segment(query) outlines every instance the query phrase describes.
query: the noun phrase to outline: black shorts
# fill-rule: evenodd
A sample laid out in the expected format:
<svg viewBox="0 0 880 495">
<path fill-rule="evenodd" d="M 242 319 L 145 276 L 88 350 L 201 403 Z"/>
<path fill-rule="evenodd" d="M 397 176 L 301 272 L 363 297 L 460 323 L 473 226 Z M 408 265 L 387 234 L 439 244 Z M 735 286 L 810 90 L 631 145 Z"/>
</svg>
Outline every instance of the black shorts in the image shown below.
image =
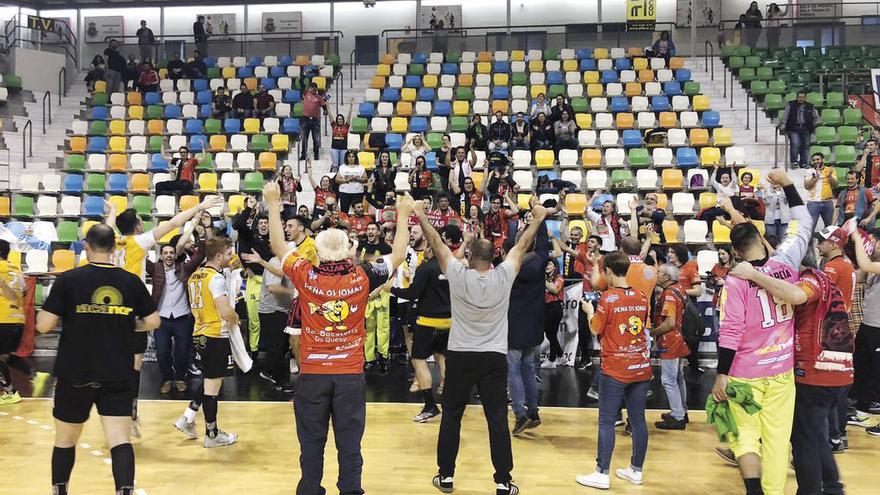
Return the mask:
<svg viewBox="0 0 880 495">
<path fill-rule="evenodd" d="M 410 301 L 401 302 L 399 301 L 396 308 L 396 316 L 402 324 L 407 326 L 409 331 L 412 332 L 417 317 L 416 302 Z"/>
<path fill-rule="evenodd" d="M 413 333 L 412 348 L 412 358 L 421 360 L 426 359 L 436 353 L 445 354 L 447 347 L 449 333 L 449 329 L 445 329 L 415 325 Z"/>
<path fill-rule="evenodd" d="M 233 375 L 234 367 L 234 363 L 228 338 L 215 338 L 203 336 L 194 336 L 193 341 L 197 366 L 202 370 L 204 378 L 221 378 Z"/>
<path fill-rule="evenodd" d="M 13 323 L 4 323 L 0 325 L 0 355 L 11 354 L 17 350 L 23 333 L 23 324 Z"/>
<path fill-rule="evenodd" d="M 132 353 L 136 355 L 139 354 L 144 354 L 148 346 L 148 332 L 135 332 L 132 337 Z"/>
<path fill-rule="evenodd" d="M 53 417 L 64 422 L 78 424 L 87 422 L 93 403 L 97 408 L 99 415 L 106 416 L 126 417 L 131 415 L 134 393 L 131 380 L 115 382 L 94 382 L 83 384 L 74 384 L 64 379 L 59 378 L 56 383 L 54 400 Z"/>
</svg>

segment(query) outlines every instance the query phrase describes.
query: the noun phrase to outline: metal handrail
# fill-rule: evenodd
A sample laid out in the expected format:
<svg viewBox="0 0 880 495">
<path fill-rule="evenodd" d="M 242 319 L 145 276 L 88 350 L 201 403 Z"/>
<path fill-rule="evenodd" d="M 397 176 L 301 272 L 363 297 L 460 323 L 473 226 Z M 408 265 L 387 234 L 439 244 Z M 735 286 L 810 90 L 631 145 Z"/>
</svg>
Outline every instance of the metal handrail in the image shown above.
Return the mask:
<svg viewBox="0 0 880 495">
<path fill-rule="evenodd" d="M 62 103 L 61 98 L 67 96 L 67 74 L 66 67 L 62 66 L 59 71 L 58 76 L 58 84 L 59 88 L 58 93 L 59 94 L 58 101 L 58 106 L 61 106 Z"/>
<path fill-rule="evenodd" d="M 47 90 L 44 94 L 42 98 L 42 132 L 45 136 L 46 132 L 46 112 L 48 108 L 48 122 L 50 126 L 52 123 L 51 92 Z M 48 99 L 48 107 L 47 106 L 47 97 Z"/>
<path fill-rule="evenodd" d="M 747 91 L 746 106 L 745 111 L 746 115 L 746 119 L 745 130 L 750 130 L 750 101 L 752 98 L 750 92 L 751 91 Z M 756 105 L 757 107 L 757 103 L 756 101 Z"/>
<path fill-rule="evenodd" d="M 755 136 L 754 140 L 756 144 L 758 141 L 758 129 L 759 125 L 758 114 L 758 103 L 759 102 L 755 101 L 754 108 L 754 117 L 755 125 L 754 123 L 755 129 Z"/>
<path fill-rule="evenodd" d="M 357 49 L 355 49 L 350 52 L 349 58 L 350 80 L 350 89 L 353 89 L 353 83 L 357 76 L 357 64 L 354 58 L 357 52 Z"/>
<path fill-rule="evenodd" d="M 212 36 L 208 36 L 208 40 L 212 42 L 228 42 L 251 41 L 243 38 L 251 36 L 261 36 L 265 34 L 271 34 L 273 37 L 266 40 L 259 39 L 254 41 L 285 41 L 292 40 L 296 41 L 309 40 L 303 36 L 306 35 L 330 34 L 332 39 L 334 37 L 344 38 L 344 32 L 337 30 L 318 30 L 314 31 L 288 31 L 268 33 L 263 32 L 224 33 L 221 35 L 212 35 L 213 37 L 220 36 L 237 38 L 235 39 L 211 39 Z M 165 34 L 153 35 L 157 46 L 160 41 L 183 38 L 192 38 L 194 33 L 171 34 Z M 111 40 L 116 40 L 122 42 L 127 39 L 138 39 L 137 35 L 126 35 L 122 36 L 105 36 L 104 40 L 105 44 Z M 281 35 L 291 35 L 286 37 Z"/>
<path fill-rule="evenodd" d="M 728 72 L 731 70 L 726 67 L 723 67 L 723 98 L 727 100 L 727 80 Z M 733 75 L 732 72 L 731 72 L 730 76 L 732 79 Z"/>
<path fill-rule="evenodd" d="M 333 83 L 336 88 L 336 112 L 337 116 L 340 113 L 339 110 L 340 101 L 344 98 L 344 89 L 340 89 L 344 84 L 344 74 L 341 70 L 335 78 Z M 340 91 L 342 92 L 340 96 Z"/>
<path fill-rule="evenodd" d="M 22 130 L 22 169 L 24 169 L 27 161 L 27 157 L 33 157 L 33 129 L 32 120 L 29 118 Z M 30 146 L 26 148 L 29 150 L 26 156 L 25 152 L 27 141 L 28 136 L 30 139 Z"/>
<path fill-rule="evenodd" d="M 704 45 L 707 49 L 704 54 L 705 66 L 705 70 L 710 73 L 710 80 L 714 82 L 714 45 L 708 40 L 706 40 Z M 709 70 L 710 64 L 711 62 L 711 73 Z"/>
<path fill-rule="evenodd" d="M 734 96 L 733 92 L 734 88 L 734 82 L 735 78 L 732 72 L 731 71 L 730 80 L 730 108 L 733 109 L 734 105 Z"/>
<path fill-rule="evenodd" d="M 43 46 L 59 46 L 63 48 L 65 53 L 65 56 L 70 58 L 76 64 L 78 64 L 78 59 L 75 50 L 71 51 L 72 45 L 68 43 L 48 43 L 35 41 L 31 39 L 19 38 L 15 38 L 10 41 L 7 38 L 7 49 L 8 49 L 18 42 L 30 43 L 36 47 Z"/>
<path fill-rule="evenodd" d="M 442 29 L 438 31 L 454 33 L 460 33 L 469 30 L 509 30 L 512 32 L 523 29 L 528 30 L 536 28 L 569 28 L 571 24 L 534 24 L 530 25 L 505 25 L 483 26 L 461 27 L 456 27 L 452 29 Z M 398 33 L 409 34 L 414 32 L 429 33 L 437 30 L 428 27 L 419 29 L 386 29 L 382 31 L 380 35 L 384 37 L 391 33 Z M 671 26 L 677 28 L 677 23 L 671 22 L 657 22 L 656 25 L 661 26 Z"/>
</svg>

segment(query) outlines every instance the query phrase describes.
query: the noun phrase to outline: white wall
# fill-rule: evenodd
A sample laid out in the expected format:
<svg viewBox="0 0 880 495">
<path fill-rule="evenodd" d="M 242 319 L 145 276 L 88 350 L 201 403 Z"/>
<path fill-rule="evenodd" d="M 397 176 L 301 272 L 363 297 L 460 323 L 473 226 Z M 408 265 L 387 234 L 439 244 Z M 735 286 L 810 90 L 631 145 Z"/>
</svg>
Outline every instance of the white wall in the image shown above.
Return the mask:
<svg viewBox="0 0 880 495">
<path fill-rule="evenodd" d="M 330 29 L 330 3 L 318 3 L 314 4 L 274 4 L 268 5 L 264 4 L 248 5 L 248 19 L 247 32 L 260 32 L 262 28 L 261 23 L 263 12 L 284 12 L 297 11 L 302 12 L 302 23 L 304 31 L 322 31 Z"/>
<path fill-rule="evenodd" d="M 598 19 L 598 2 L 594 2 L 579 0 L 548 0 L 544 2 L 536 2 L 529 0 L 511 0 L 511 25 L 560 24 L 591 23 Z M 564 28 L 560 28 L 548 31 L 564 32 Z M 468 25 L 473 26 L 468 20 Z"/>
<path fill-rule="evenodd" d="M 245 8 L 242 4 L 237 6 L 231 5 L 224 5 L 222 6 L 170 7 L 164 8 L 165 26 L 164 34 L 169 35 L 180 35 L 187 38 L 191 42 L 193 24 L 196 20 L 197 15 L 229 13 L 233 13 L 237 16 L 233 32 L 245 32 Z"/>
<path fill-rule="evenodd" d="M 13 72 L 22 78 L 23 86 L 38 96 L 47 91 L 57 92 L 58 76 L 61 67 L 65 66 L 66 56 L 50 52 L 17 47 L 13 50 L 12 61 Z"/>
<path fill-rule="evenodd" d="M 348 54 L 355 48 L 355 35 L 380 35 L 379 53 L 385 53 L 384 41 L 381 37 L 381 32 L 386 29 L 403 29 L 408 25 L 415 29 L 416 10 L 414 1 L 390 1 L 388 2 L 378 2 L 374 8 L 365 8 L 362 3 L 350 2 L 335 4 L 335 29 L 343 31 L 345 36 L 341 39 L 339 52 L 342 59 L 347 61 Z M 462 14 L 467 19 L 466 14 Z"/>
</svg>

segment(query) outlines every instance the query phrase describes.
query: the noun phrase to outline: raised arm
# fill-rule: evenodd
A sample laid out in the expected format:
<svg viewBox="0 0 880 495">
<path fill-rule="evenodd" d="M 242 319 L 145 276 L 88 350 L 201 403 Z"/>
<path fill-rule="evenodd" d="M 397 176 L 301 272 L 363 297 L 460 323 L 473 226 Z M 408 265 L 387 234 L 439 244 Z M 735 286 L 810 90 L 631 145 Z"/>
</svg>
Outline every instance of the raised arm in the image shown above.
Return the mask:
<svg viewBox="0 0 880 495">
<path fill-rule="evenodd" d="M 804 303 L 808 300 L 808 296 L 801 288 L 794 284 L 767 275 L 757 270 L 749 262 L 739 262 L 729 273 L 729 275 L 735 277 L 752 282 L 761 287 L 771 294 L 776 301 L 780 301 L 794 305 L 799 305 Z"/>
<path fill-rule="evenodd" d="M 785 172 L 781 169 L 774 169 L 768 175 L 768 181 L 780 185 L 785 193 L 790 209 L 792 220 L 797 222 L 797 231 L 786 235 L 776 248 L 773 258 L 787 264 L 796 270 L 798 270 L 807 250 L 814 227 L 813 221 L 796 188 Z"/>
<path fill-rule="evenodd" d="M 177 214 L 167 222 L 158 226 L 152 230 L 153 236 L 156 241 L 160 240 L 171 231 L 184 225 L 198 214 L 203 211 L 223 204 L 223 200 L 222 196 L 208 196 L 199 204 L 195 206 Z"/>
<path fill-rule="evenodd" d="M 283 263 L 285 258 L 292 249 L 287 244 L 281 217 L 280 189 L 277 183 L 273 181 L 269 181 L 265 183 L 263 190 L 263 198 L 267 205 L 268 211 L 269 233 L 270 247 L 274 255 Z"/>
<path fill-rule="evenodd" d="M 546 227 L 543 222 L 546 216 L 546 209 L 540 205 L 535 205 L 532 211 L 534 219 L 514 246 L 507 255 L 504 261 L 512 263 L 514 271 L 518 273 L 524 257 L 529 247 L 534 241 L 539 229 L 543 227 L 546 231 Z"/>
<path fill-rule="evenodd" d="M 440 235 L 434 227 L 429 222 L 423 208 L 415 208 L 414 211 L 418 219 L 424 235 L 434 254 L 437 258 L 442 272 L 445 273 L 447 265 L 453 254 L 449 248 L 443 241 Z M 466 245 L 463 241 L 462 246 Z"/>
<path fill-rule="evenodd" d="M 860 271 L 865 273 L 880 274 L 880 262 L 876 262 L 872 261 L 867 253 L 859 233 L 858 229 L 855 229 L 850 235 L 855 246 L 856 262 Z"/>
<path fill-rule="evenodd" d="M 410 215 L 414 212 L 423 212 L 424 208 L 422 203 L 414 201 L 407 192 L 396 201 L 396 220 L 395 235 L 392 247 L 392 252 L 388 257 L 390 264 L 392 270 L 405 261 L 407 249 L 409 241 L 409 231 L 408 224 Z"/>
<path fill-rule="evenodd" d="M 193 232 L 195 228 L 196 222 L 190 221 L 186 225 L 175 247 L 176 255 L 179 256 L 184 252 L 185 247 Z"/>
</svg>

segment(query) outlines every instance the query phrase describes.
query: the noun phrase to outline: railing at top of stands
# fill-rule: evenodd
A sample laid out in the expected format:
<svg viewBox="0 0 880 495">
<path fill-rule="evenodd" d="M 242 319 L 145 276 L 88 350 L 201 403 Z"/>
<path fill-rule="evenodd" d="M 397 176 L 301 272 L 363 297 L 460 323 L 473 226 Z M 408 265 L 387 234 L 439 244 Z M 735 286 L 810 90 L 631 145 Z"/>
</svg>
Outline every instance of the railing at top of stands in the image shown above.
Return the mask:
<svg viewBox="0 0 880 495">
<path fill-rule="evenodd" d="M 48 124 L 51 125 L 52 121 L 51 94 L 47 89 L 42 98 L 42 132 L 45 136 L 47 123 L 46 114 L 48 108 Z M 48 100 L 48 106 L 47 103 L 47 98 Z"/>
<path fill-rule="evenodd" d="M 67 72 L 66 67 L 61 67 L 58 74 L 58 106 L 61 106 L 62 102 L 61 99 L 67 96 Z"/>
<path fill-rule="evenodd" d="M 5 23 L 3 37 L 7 51 L 19 43 L 27 43 L 40 50 L 46 47 L 60 47 L 66 56 L 76 64 L 78 60 L 77 51 L 77 37 L 66 21 L 62 19 L 55 19 L 56 25 L 62 25 L 65 29 L 58 31 L 47 32 L 31 28 L 18 22 L 18 17 L 14 17 Z M 50 35 L 56 37 L 58 41 L 48 41 Z"/>
<path fill-rule="evenodd" d="M 33 127 L 32 120 L 28 119 L 25 125 L 22 130 L 22 170 L 26 167 L 27 157 L 33 157 Z M 30 146 L 27 148 L 28 138 Z M 26 148 L 28 151 L 27 155 L 25 152 Z"/>
<path fill-rule="evenodd" d="M 705 70 L 710 73 L 710 80 L 714 82 L 714 46 L 709 40 L 705 40 L 704 46 L 706 49 L 704 55 L 705 66 Z M 710 63 L 711 65 L 711 71 L 710 68 Z"/>
<path fill-rule="evenodd" d="M 353 89 L 353 85 L 354 81 L 357 77 L 357 64 L 355 59 L 357 52 L 356 48 L 350 52 L 349 57 L 350 82 L 350 89 Z"/>
</svg>

